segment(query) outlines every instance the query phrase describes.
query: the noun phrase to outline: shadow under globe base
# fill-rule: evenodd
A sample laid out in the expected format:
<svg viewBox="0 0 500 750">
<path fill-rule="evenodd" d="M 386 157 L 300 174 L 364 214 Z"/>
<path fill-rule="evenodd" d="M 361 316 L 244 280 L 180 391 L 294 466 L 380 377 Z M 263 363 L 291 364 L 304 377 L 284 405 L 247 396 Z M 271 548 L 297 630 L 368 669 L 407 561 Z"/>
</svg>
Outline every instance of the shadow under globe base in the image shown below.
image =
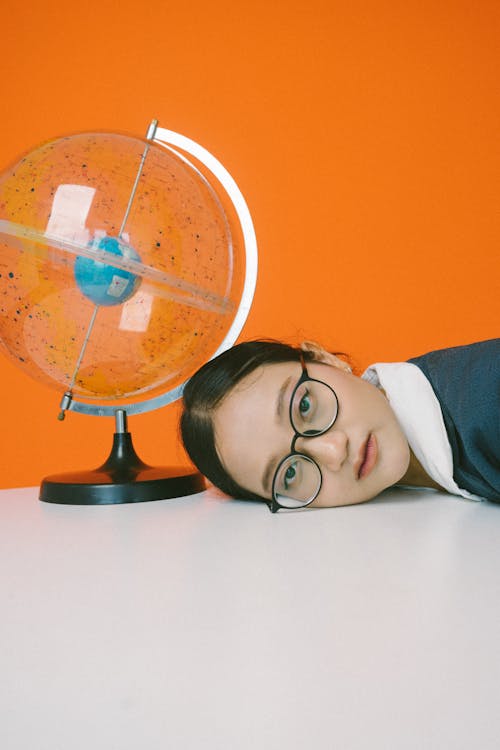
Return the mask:
<svg viewBox="0 0 500 750">
<path fill-rule="evenodd" d="M 102 505 L 143 502 L 181 497 L 201 492 L 206 488 L 202 475 L 188 468 L 170 467 L 153 467 L 146 464 L 139 458 L 133 446 L 131 432 L 115 432 L 111 453 L 103 465 L 94 470 L 71 472 L 47 476 L 41 483 L 39 499 L 44 502 L 77 505 Z"/>
</svg>

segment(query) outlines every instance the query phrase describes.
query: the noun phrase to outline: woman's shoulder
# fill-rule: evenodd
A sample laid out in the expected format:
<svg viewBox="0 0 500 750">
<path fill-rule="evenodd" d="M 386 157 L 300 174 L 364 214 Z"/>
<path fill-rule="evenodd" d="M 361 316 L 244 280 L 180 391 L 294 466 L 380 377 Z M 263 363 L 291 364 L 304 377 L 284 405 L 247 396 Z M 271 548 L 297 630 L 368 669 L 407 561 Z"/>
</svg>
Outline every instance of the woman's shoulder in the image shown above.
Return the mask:
<svg viewBox="0 0 500 750">
<path fill-rule="evenodd" d="M 496 338 L 465 345 L 436 350 L 410 359 L 409 362 L 418 366 L 437 388 L 454 392 L 461 386 L 469 390 L 472 383 L 480 384 L 488 389 L 496 387 L 497 395 L 500 399 L 500 390 L 498 386 L 500 382 L 500 338 Z"/>
<path fill-rule="evenodd" d="M 497 427 L 500 422 L 496 408 L 500 408 L 500 338 L 438 350 L 407 360 L 419 368 L 429 380 L 443 406 L 454 413 L 459 411 L 473 416 L 476 409 L 480 408 L 494 413 Z"/>
<path fill-rule="evenodd" d="M 420 369 L 429 381 L 439 401 L 452 450 L 455 469 L 455 477 L 461 486 L 479 495 L 496 500 L 500 497 L 500 339 L 492 339 L 467 345 L 438 350 L 408 360 Z"/>
<path fill-rule="evenodd" d="M 487 364 L 489 369 L 500 369 L 500 337 L 468 344 L 451 347 L 435 350 L 419 356 L 410 359 L 409 361 L 416 364 L 423 364 L 428 363 L 429 366 L 434 366 L 453 365 L 460 362 L 467 363 L 478 366 Z"/>
</svg>

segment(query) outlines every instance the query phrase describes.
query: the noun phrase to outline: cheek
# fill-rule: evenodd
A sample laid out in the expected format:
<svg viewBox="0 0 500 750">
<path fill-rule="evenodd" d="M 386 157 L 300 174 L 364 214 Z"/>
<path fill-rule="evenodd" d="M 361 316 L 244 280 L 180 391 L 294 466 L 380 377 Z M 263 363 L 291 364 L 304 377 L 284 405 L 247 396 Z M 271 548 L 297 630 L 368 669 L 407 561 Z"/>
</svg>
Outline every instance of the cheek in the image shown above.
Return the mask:
<svg viewBox="0 0 500 750">
<path fill-rule="evenodd" d="M 356 394 L 354 391 L 350 394 L 353 407 L 353 418 L 367 429 L 377 431 L 386 436 L 390 443 L 394 442 L 395 446 L 406 441 L 396 416 L 385 393 L 368 383 L 362 381 L 358 384 L 361 386 Z"/>
</svg>

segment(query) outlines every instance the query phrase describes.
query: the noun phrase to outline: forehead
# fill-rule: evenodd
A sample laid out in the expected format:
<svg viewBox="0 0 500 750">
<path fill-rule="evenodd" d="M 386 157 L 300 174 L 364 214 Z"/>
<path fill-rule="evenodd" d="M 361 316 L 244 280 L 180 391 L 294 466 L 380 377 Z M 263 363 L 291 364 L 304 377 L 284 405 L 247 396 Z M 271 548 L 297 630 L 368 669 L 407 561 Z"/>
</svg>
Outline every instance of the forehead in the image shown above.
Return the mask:
<svg viewBox="0 0 500 750">
<path fill-rule="evenodd" d="M 270 456 L 281 449 L 285 454 L 288 450 L 292 431 L 288 416 L 288 397 L 300 377 L 301 367 L 299 362 L 289 362 L 262 366 L 239 382 L 219 405 L 214 416 L 216 446 L 223 465 L 238 483 L 256 493 L 263 493 L 261 478 L 266 464 Z M 278 414 L 279 395 L 283 395 L 284 410 Z"/>
<path fill-rule="evenodd" d="M 299 379 L 301 372 L 301 366 L 299 362 L 286 362 L 281 363 L 262 365 L 241 380 L 224 398 L 220 405 L 220 409 L 244 408 L 251 403 L 267 403 L 268 399 L 274 396 L 276 387 L 279 388 L 284 379 L 291 378 Z"/>
</svg>

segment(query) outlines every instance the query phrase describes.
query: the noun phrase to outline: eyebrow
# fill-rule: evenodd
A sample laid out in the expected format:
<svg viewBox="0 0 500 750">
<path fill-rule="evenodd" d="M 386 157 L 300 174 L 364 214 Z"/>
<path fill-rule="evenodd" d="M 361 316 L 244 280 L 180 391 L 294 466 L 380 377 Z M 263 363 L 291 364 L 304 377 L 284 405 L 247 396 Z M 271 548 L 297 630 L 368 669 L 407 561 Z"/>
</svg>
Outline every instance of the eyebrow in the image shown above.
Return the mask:
<svg viewBox="0 0 500 750">
<path fill-rule="evenodd" d="M 285 406 L 284 401 L 285 396 L 293 376 L 289 376 L 283 383 L 280 388 L 277 399 L 275 421 L 280 422 L 283 418 L 284 410 Z M 279 456 L 274 455 L 268 461 L 264 470 L 262 478 L 262 483 L 266 493 L 270 494 L 271 490 L 270 484 L 274 467 L 278 462 Z"/>
</svg>

